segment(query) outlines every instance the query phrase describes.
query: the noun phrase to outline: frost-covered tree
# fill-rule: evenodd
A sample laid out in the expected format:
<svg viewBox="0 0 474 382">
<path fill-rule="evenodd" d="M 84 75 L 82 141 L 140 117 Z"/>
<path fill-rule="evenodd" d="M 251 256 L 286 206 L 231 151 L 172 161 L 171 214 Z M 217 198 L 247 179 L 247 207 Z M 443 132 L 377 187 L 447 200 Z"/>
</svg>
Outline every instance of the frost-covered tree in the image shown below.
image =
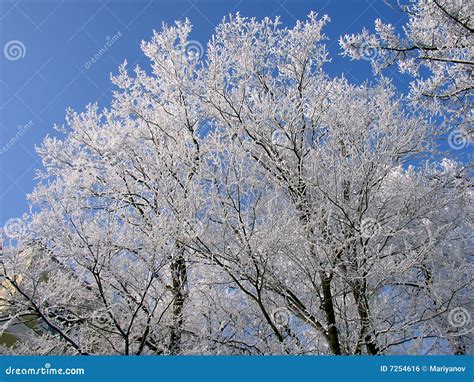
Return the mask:
<svg viewBox="0 0 474 382">
<path fill-rule="evenodd" d="M 450 158 L 437 162 L 432 155 L 438 133 L 421 110 L 414 110 L 386 79 L 374 86 L 352 85 L 343 79 L 327 77 L 322 68 L 328 60 L 322 29 L 328 20 L 313 14 L 290 29 L 280 27 L 279 19 L 257 21 L 236 15 L 222 21 L 208 45 L 206 59 L 188 54 L 190 25 L 187 21 L 154 33 L 150 42 L 141 45 L 151 62 L 151 72 L 137 67 L 132 75 L 123 64 L 112 81 L 118 86 L 111 107 L 100 111 L 92 104 L 82 113 L 68 112 L 62 138 L 46 138 L 38 151 L 44 162 L 39 184 L 30 196 L 32 212 L 25 231 L 4 247 L 1 304 L 12 320 L 35 319 L 31 337 L 13 351 L 22 353 L 113 354 L 333 354 L 464 353 L 473 349 L 467 323 L 453 322 L 453 309 L 466 309 L 472 302 L 472 266 L 468 251 L 472 206 L 467 170 Z"/>
<path fill-rule="evenodd" d="M 393 25 L 384 23 L 379 19 L 375 21 L 375 34 L 370 34 L 366 28 L 360 34 L 344 35 L 340 40 L 344 53 L 355 59 L 370 59 L 375 72 L 379 73 L 385 68 L 392 65 L 398 65 L 400 72 L 410 74 L 413 78 L 411 85 L 411 96 L 414 103 L 419 103 L 435 113 L 448 117 L 448 127 L 452 129 L 459 124 L 457 136 L 452 138 L 459 145 L 472 140 L 472 132 L 473 116 L 472 111 L 474 52 L 474 10 L 471 0 L 417 0 L 405 5 L 400 5 L 400 9 L 408 15 L 408 21 L 403 27 L 403 35 L 398 34 Z"/>
</svg>

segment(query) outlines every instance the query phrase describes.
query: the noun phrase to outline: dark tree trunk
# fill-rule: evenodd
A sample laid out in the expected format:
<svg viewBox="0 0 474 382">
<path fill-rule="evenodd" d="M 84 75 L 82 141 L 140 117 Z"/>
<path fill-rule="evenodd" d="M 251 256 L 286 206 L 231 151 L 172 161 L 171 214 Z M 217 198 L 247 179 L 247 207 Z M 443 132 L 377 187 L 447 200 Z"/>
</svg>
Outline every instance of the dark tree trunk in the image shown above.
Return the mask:
<svg viewBox="0 0 474 382">
<path fill-rule="evenodd" d="M 327 332 L 328 344 L 330 348 L 332 353 L 336 355 L 341 355 L 342 353 L 339 340 L 339 335 L 338 330 L 336 324 L 336 320 L 334 308 L 331 287 L 331 278 L 325 276 L 322 271 L 320 274 L 321 279 L 321 283 L 323 295 L 323 301 L 322 303 L 325 314 L 328 327 Z"/>
<path fill-rule="evenodd" d="M 169 350 L 171 354 L 175 355 L 181 353 L 181 347 L 182 333 L 184 321 L 183 314 L 184 304 L 186 295 L 187 281 L 187 277 L 186 262 L 184 256 L 184 249 L 180 246 L 175 257 L 171 263 L 172 287 L 173 298 L 172 311 L 172 325 L 170 335 Z"/>
</svg>

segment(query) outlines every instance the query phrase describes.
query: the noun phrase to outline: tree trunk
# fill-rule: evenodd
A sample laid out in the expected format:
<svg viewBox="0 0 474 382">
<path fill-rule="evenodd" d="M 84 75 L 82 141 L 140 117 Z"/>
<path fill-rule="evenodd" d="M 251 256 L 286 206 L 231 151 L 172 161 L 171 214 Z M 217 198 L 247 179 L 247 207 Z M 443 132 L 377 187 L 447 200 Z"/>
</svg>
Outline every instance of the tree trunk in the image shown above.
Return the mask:
<svg viewBox="0 0 474 382">
<path fill-rule="evenodd" d="M 378 347 L 375 341 L 375 334 L 370 322 L 369 308 L 365 294 L 365 283 L 358 280 L 354 280 L 352 288 L 352 293 L 357 305 L 357 309 L 359 316 L 361 324 L 361 336 L 365 343 L 368 354 L 373 355 L 377 355 L 379 351 Z"/>
<path fill-rule="evenodd" d="M 325 276 L 323 272 L 320 272 L 322 290 L 323 294 L 323 301 L 322 303 L 325 314 L 328 327 L 327 331 L 328 337 L 328 343 L 332 353 L 336 355 L 341 355 L 342 353 L 339 340 L 339 336 L 337 328 L 332 295 L 331 288 L 331 278 Z"/>
<path fill-rule="evenodd" d="M 184 256 L 184 248 L 179 245 L 176 257 L 171 261 L 172 289 L 173 296 L 172 315 L 172 325 L 170 333 L 169 351 L 173 355 L 179 354 L 181 351 L 181 340 L 184 321 L 183 315 L 184 303 L 186 295 L 187 281 L 187 275 L 186 264 Z"/>
</svg>

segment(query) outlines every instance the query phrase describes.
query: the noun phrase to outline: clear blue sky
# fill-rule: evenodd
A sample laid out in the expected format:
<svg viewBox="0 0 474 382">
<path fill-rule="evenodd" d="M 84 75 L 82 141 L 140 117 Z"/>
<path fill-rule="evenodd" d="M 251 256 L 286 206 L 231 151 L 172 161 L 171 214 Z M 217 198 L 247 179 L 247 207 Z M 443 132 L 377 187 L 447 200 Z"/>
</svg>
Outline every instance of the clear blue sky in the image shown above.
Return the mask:
<svg viewBox="0 0 474 382">
<path fill-rule="evenodd" d="M 338 37 L 343 34 L 359 32 L 364 25 L 373 29 L 373 21 L 379 17 L 398 26 L 405 21 L 404 15 L 391 9 L 381 0 L 208 0 L 95 0 L 0 0 L 0 40 L 2 51 L 0 58 L 0 227 L 10 218 L 21 216 L 27 209 L 26 194 L 33 190 L 35 169 L 42 167 L 34 148 L 47 134 L 54 135 L 53 124 L 64 124 L 65 109 L 70 106 L 80 112 L 88 102 L 97 102 L 103 106 L 109 104 L 112 87 L 109 78 L 110 72 L 116 72 L 119 64 L 126 58 L 131 68 L 136 64 L 148 68 L 149 63 L 140 50 L 140 41 L 149 39 L 153 29 L 160 30 L 163 21 L 171 24 L 174 20 L 189 18 L 194 26 L 192 38 L 205 46 L 216 24 L 226 15 L 240 11 L 243 16 L 263 17 L 280 15 L 284 25 L 292 26 L 296 19 L 304 19 L 310 11 L 330 15 L 331 22 L 325 31 L 329 38 L 328 45 L 333 61 L 325 67 L 331 75 L 343 74 L 353 82 L 361 82 L 372 78 L 368 61 L 354 62 L 339 56 Z M 118 31 L 122 34 L 96 63 L 88 68 L 86 64 Z M 21 51 L 16 60 L 8 60 L 3 49 L 14 40 Z M 395 82 L 401 89 L 405 89 L 407 79 L 397 75 Z M 14 142 L 10 147 L 6 146 L 13 138 Z"/>
</svg>

